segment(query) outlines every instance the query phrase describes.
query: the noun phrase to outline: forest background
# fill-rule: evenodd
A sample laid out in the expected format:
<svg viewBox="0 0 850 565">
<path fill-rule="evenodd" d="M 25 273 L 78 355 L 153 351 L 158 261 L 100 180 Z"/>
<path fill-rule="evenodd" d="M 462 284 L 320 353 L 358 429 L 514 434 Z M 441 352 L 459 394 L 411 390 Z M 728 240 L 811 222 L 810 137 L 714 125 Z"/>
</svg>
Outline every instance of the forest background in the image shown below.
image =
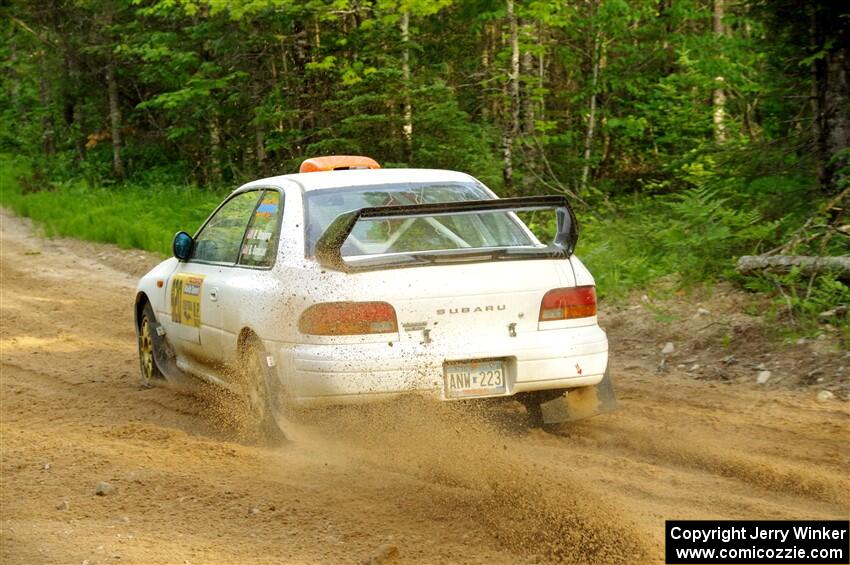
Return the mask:
<svg viewBox="0 0 850 565">
<path fill-rule="evenodd" d="M 726 281 L 772 297 L 771 318 L 795 335 L 838 330 L 850 344 L 847 273 L 799 268 L 741 274 L 735 267 L 740 255 L 847 256 L 850 249 L 850 4 L 826 0 L 270 0 L 11 0 L 0 5 L 0 204 L 39 222 L 50 233 L 169 253 L 171 236 L 179 229 L 194 230 L 225 194 L 246 180 L 294 171 L 306 156 L 365 153 L 387 166 L 450 168 L 471 173 L 503 196 L 561 193 L 571 198 L 582 227 L 578 252 L 594 272 L 602 295 L 615 300 L 636 291 L 663 294 Z"/>
</svg>

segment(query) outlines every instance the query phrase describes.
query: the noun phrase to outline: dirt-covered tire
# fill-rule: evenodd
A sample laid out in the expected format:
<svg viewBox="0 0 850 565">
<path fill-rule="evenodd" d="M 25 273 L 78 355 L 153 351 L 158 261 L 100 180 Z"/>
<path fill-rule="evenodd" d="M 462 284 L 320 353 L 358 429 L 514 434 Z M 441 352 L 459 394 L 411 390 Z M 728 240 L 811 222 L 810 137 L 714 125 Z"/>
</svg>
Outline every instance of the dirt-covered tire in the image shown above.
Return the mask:
<svg viewBox="0 0 850 565">
<path fill-rule="evenodd" d="M 155 317 L 151 304 L 146 302 L 139 322 L 138 341 L 138 346 L 140 365 L 140 372 L 142 385 L 146 387 L 152 387 L 157 381 L 161 381 L 164 377 L 156 365 L 153 336 L 154 329 L 152 325 L 155 321 Z"/>
<path fill-rule="evenodd" d="M 527 424 L 528 428 L 533 429 L 544 428 L 544 422 L 540 403 L 531 401 L 525 403 L 527 414 Z"/>
<path fill-rule="evenodd" d="M 532 429 L 536 428 L 549 429 L 556 426 L 548 425 L 544 422 L 541 404 L 545 403 L 563 394 L 565 392 L 559 388 L 555 390 L 549 390 L 524 393 L 518 398 L 525 407 L 527 414 L 527 426 Z"/>
<path fill-rule="evenodd" d="M 278 410 L 274 401 L 279 391 L 272 391 L 265 364 L 267 356 L 261 342 L 255 337 L 247 339 L 241 350 L 241 374 L 242 395 L 249 426 L 254 439 L 260 444 L 268 446 L 277 446 L 286 443 L 287 439 L 277 420 Z"/>
</svg>

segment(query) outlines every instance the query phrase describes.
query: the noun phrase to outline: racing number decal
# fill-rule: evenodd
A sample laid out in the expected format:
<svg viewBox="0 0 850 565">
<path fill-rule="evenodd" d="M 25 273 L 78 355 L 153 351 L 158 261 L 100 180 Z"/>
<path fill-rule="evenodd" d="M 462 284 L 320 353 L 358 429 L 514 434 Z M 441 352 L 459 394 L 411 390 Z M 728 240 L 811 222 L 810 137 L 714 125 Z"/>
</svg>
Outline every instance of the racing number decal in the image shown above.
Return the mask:
<svg viewBox="0 0 850 565">
<path fill-rule="evenodd" d="M 172 322 L 198 328 L 201 324 L 201 292 L 204 277 L 200 275 L 184 274 L 174 275 L 171 291 Z"/>
</svg>

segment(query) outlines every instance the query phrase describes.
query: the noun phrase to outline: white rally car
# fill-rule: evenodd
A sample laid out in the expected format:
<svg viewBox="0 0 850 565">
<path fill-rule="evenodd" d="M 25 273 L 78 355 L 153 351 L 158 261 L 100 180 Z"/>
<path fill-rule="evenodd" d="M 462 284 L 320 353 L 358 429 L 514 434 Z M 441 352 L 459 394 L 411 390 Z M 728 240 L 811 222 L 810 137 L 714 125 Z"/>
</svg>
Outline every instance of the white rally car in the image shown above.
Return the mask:
<svg viewBox="0 0 850 565">
<path fill-rule="evenodd" d="M 369 401 L 422 392 L 444 400 L 514 397 L 525 404 L 532 419 L 542 422 L 564 421 L 611 408 L 614 395 L 607 375 L 608 349 L 607 336 L 597 323 L 595 286 L 591 274 L 573 253 L 577 237 L 576 219 L 563 196 L 501 199 L 471 175 L 445 170 L 383 169 L 366 157 L 338 156 L 308 159 L 299 173 L 258 180 L 237 188 L 210 216 L 194 236 L 179 231 L 173 242 L 174 255 L 143 276 L 136 291 L 135 316 L 143 381 L 149 385 L 158 378 L 197 377 L 233 390 L 246 400 L 266 436 L 277 434 L 276 414 L 287 408 Z M 553 214 L 556 233 L 551 243 L 541 243 L 519 216 L 531 212 Z"/>
</svg>

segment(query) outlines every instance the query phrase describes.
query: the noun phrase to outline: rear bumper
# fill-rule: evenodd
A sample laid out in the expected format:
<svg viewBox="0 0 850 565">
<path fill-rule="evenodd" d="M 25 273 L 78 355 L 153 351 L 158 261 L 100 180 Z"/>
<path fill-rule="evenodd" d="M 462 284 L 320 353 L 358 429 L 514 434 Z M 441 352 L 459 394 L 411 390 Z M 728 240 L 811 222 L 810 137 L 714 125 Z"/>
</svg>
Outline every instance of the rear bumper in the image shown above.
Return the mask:
<svg viewBox="0 0 850 565">
<path fill-rule="evenodd" d="M 506 360 L 507 384 L 505 397 L 523 392 L 594 385 L 600 382 L 607 368 L 608 346 L 606 334 L 598 325 L 539 331 L 508 337 L 455 340 L 444 344 L 433 343 L 425 344 L 413 339 L 396 342 L 335 345 L 276 344 L 268 349 L 278 357 L 278 373 L 294 404 L 302 406 L 367 402 L 412 392 L 428 394 L 445 401 L 444 362 L 496 358 Z"/>
</svg>

